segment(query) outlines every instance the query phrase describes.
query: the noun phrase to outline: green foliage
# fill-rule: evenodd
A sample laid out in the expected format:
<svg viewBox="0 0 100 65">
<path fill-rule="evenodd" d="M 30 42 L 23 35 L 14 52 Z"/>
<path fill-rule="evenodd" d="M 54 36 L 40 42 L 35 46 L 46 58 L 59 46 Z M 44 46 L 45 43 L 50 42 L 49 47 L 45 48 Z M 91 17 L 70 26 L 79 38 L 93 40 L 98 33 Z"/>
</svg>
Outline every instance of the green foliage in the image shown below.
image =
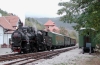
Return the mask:
<svg viewBox="0 0 100 65">
<path fill-rule="evenodd" d="M 62 17 L 60 18 L 60 20 L 65 22 L 67 21 L 68 23 L 72 23 L 76 19 L 76 14 L 78 14 L 78 10 L 76 9 L 78 5 L 76 3 L 71 3 L 71 2 L 62 2 L 57 5 L 62 6 L 62 8 L 58 10 L 58 12 L 57 12 L 58 15 L 63 15 Z M 73 12 L 73 13 L 72 13 Z M 63 14 L 64 14 L 64 15 Z"/>
<path fill-rule="evenodd" d="M 100 22 L 99 24 L 100 18 L 100 2 L 97 1 L 99 0 L 70 0 L 70 2 L 61 2 L 57 5 L 62 6 L 62 8 L 58 10 L 58 15 L 63 15 L 61 18 L 62 21 L 72 23 L 72 22 L 77 23 L 77 25 L 73 27 L 77 30 L 78 30 L 82 27 L 89 28 L 94 28 L 95 30 L 99 30 L 100 26 Z M 62 14 L 65 13 L 64 15 Z"/>
<path fill-rule="evenodd" d="M 99 33 L 94 34 L 96 35 L 95 42 L 99 43 L 100 41 L 99 36 L 100 38 L 100 4 L 100 0 L 70 0 L 70 2 L 61 2 L 57 5 L 62 6 L 62 8 L 58 10 L 58 15 L 63 15 L 61 18 L 62 21 L 70 23 L 75 23 L 78 25 L 74 26 L 73 26 L 75 30 L 79 31 L 81 27 L 82 28 L 85 28 L 88 29 L 81 34 L 85 35 L 87 34 L 87 32 L 94 33 L 87 30 L 92 28 L 96 31 L 94 32 L 99 32 Z"/>
<path fill-rule="evenodd" d="M 81 23 L 83 27 L 88 28 L 93 28 L 98 31 L 100 27 L 100 22 L 99 24 L 100 18 L 100 8 L 99 10 L 100 6 L 100 3 L 96 2 L 92 3 L 92 4 L 88 6 L 89 7 L 85 9 L 85 13 L 84 11 L 77 20 L 78 26 L 80 26 L 80 22 Z"/>
<path fill-rule="evenodd" d="M 100 44 L 100 34 L 99 32 L 93 40 L 94 43 L 99 44 Z"/>
<path fill-rule="evenodd" d="M 25 26 L 30 26 L 35 27 L 35 25 L 38 30 L 43 30 L 44 28 L 44 26 L 42 24 L 38 23 L 38 21 L 33 18 L 28 17 L 28 18 L 25 19 Z"/>
<path fill-rule="evenodd" d="M 2 16 L 8 16 L 9 14 L 7 12 L 0 9 L 0 14 L 1 12 Z"/>
</svg>

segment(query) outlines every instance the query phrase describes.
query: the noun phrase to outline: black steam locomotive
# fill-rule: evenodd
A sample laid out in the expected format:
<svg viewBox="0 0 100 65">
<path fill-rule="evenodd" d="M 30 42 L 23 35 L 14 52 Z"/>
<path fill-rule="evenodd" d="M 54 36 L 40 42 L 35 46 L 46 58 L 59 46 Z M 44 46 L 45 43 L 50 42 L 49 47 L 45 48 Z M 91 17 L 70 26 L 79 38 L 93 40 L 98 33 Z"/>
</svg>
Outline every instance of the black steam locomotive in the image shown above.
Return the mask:
<svg viewBox="0 0 100 65">
<path fill-rule="evenodd" d="M 38 30 L 36 34 L 36 32 L 34 28 L 32 27 L 23 27 L 23 25 L 20 21 L 19 24 L 18 29 L 13 32 L 11 38 L 12 39 L 11 48 L 13 52 L 24 53 L 35 52 L 39 51 L 43 50 L 41 51 L 46 50 L 50 50 L 50 47 L 48 46 L 44 43 L 43 44 L 43 39 L 49 39 L 47 38 L 51 39 L 49 37 L 45 36 L 43 36 L 43 31 L 42 30 Z M 45 41 L 48 43 L 49 42 L 50 44 L 51 41 Z"/>
<path fill-rule="evenodd" d="M 34 31 L 36 30 L 32 27 L 23 27 L 23 25 L 20 21 L 19 24 L 18 29 L 13 32 L 11 37 L 12 41 L 11 48 L 13 52 L 23 53 L 36 52 L 40 51 L 51 50 L 52 48 L 52 50 L 56 48 L 60 48 L 68 46 L 72 46 L 76 44 L 76 40 L 69 37 L 64 36 L 60 34 L 50 33 L 52 32 L 46 32 L 42 30 Z"/>
</svg>

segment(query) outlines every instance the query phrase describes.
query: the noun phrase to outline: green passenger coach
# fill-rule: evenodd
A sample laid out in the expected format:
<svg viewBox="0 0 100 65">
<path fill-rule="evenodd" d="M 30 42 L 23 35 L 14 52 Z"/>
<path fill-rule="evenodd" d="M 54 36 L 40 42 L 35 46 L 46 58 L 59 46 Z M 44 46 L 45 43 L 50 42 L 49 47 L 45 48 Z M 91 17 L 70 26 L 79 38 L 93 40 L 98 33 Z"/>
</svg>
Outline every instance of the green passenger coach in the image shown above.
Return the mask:
<svg viewBox="0 0 100 65">
<path fill-rule="evenodd" d="M 52 49 L 65 48 L 63 47 L 75 46 L 76 44 L 76 39 L 71 38 L 67 36 L 65 36 L 61 34 L 53 32 L 49 32 L 45 31 L 43 33 L 44 37 L 47 36 L 49 37 L 47 38 L 51 38 L 47 40 L 49 40 L 51 44 L 49 44 L 50 48 Z M 43 39 L 44 42 L 47 42 L 47 44 L 50 43 L 45 40 L 47 39 Z"/>
<path fill-rule="evenodd" d="M 60 48 L 58 47 L 63 47 L 64 45 L 64 36 L 61 34 L 56 33 L 52 32 L 48 32 L 48 34 L 51 38 L 52 36 L 52 46 L 55 47 Z"/>
<path fill-rule="evenodd" d="M 83 53 L 87 51 L 91 53 L 93 51 L 93 47 L 94 49 L 96 44 L 93 42 L 93 40 L 95 36 L 95 30 L 94 29 L 90 29 L 82 28 L 81 30 L 80 28 L 79 35 L 79 48 L 82 48 L 83 49 Z"/>
</svg>

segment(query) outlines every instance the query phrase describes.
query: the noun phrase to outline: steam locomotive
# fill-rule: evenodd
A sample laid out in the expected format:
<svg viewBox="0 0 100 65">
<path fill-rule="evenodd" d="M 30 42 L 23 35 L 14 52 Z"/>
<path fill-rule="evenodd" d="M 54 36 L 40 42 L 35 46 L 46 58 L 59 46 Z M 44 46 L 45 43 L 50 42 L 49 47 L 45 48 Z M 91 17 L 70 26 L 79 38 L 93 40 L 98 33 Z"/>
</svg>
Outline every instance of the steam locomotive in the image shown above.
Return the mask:
<svg viewBox="0 0 100 65">
<path fill-rule="evenodd" d="M 67 37 L 61 34 L 59 34 L 52 32 L 47 32 L 42 30 L 34 31 L 36 30 L 32 27 L 23 27 L 22 23 L 20 21 L 19 24 L 18 29 L 13 32 L 11 37 L 12 41 L 11 48 L 13 52 L 23 53 L 38 52 L 38 51 L 53 50 L 59 48 L 61 48 L 69 46 L 74 46 L 76 44 L 76 40 L 69 37 Z"/>
</svg>

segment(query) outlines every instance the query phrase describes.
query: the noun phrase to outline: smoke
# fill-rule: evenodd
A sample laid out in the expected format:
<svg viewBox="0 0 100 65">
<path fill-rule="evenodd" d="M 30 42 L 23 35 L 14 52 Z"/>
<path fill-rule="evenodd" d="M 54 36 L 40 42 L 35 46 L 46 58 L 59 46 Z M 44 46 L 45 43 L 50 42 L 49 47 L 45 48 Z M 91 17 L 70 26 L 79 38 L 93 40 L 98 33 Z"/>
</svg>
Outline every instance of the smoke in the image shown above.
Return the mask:
<svg viewBox="0 0 100 65">
<path fill-rule="evenodd" d="M 31 18 L 30 21 L 35 31 L 35 34 L 37 34 L 37 29 L 35 21 L 34 24 Z"/>
<path fill-rule="evenodd" d="M 22 14 L 18 14 L 19 19 L 20 17 L 21 22 L 23 22 L 23 26 L 25 26 L 25 13 L 20 13 Z"/>
</svg>

